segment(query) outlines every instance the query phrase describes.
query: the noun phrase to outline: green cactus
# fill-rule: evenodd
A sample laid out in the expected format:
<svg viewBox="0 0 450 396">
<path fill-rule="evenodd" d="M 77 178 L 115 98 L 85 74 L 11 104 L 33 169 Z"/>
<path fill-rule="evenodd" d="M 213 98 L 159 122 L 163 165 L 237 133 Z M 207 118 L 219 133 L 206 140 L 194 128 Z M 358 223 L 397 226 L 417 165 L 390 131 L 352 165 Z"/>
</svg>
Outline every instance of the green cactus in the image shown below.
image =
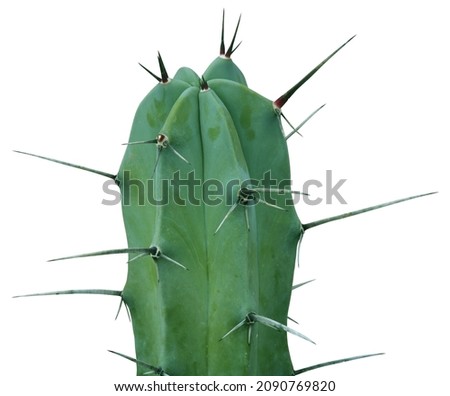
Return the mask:
<svg viewBox="0 0 450 396">
<path fill-rule="evenodd" d="M 291 196 L 302 193 L 290 190 L 290 168 L 286 141 L 305 123 L 285 133 L 282 124 L 282 107 L 300 87 L 353 38 L 349 39 L 283 95 L 274 101 L 265 98 L 248 88 L 243 74 L 230 58 L 234 50 L 239 21 L 229 48 L 225 51 L 223 22 L 220 56 L 214 60 L 201 77 L 189 68 L 180 68 L 171 80 L 159 54 L 160 77 L 146 69 L 159 82 L 143 100 L 136 112 L 123 160 L 116 175 L 28 153 L 24 153 L 102 175 L 115 181 L 121 190 L 123 216 L 129 247 L 66 257 L 61 259 L 124 253 L 128 255 L 128 276 L 123 290 L 70 290 L 32 295 L 92 293 L 119 296 L 131 316 L 135 340 L 136 358 L 116 353 L 135 362 L 138 375 L 294 375 L 323 366 L 375 355 L 364 355 L 328 362 L 298 370 L 293 368 L 287 342 L 287 331 L 311 342 L 308 337 L 288 326 L 288 310 L 293 286 L 293 276 L 298 247 L 305 231 L 313 227 L 425 195 L 414 196 L 305 224 L 300 223 Z"/>
</svg>

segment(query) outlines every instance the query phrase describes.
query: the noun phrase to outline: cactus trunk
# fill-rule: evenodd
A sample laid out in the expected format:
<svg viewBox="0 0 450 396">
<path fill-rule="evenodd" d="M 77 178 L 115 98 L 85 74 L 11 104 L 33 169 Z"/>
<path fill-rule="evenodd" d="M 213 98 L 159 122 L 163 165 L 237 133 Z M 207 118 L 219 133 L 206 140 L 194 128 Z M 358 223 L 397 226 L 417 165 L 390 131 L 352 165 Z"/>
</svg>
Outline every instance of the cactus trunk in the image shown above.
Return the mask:
<svg viewBox="0 0 450 396">
<path fill-rule="evenodd" d="M 268 100 L 248 87 L 244 75 L 230 58 L 235 49 L 236 30 L 231 45 L 225 50 L 222 33 L 220 56 L 213 61 L 201 77 L 185 66 L 170 79 L 160 55 L 158 55 L 161 77 L 149 71 L 159 82 L 141 102 L 136 112 L 123 159 L 117 174 L 111 174 L 51 159 L 114 179 L 120 188 L 123 218 L 128 242 L 128 248 L 77 255 L 69 258 L 105 254 L 128 253 L 128 275 L 123 291 L 93 290 L 63 291 L 49 294 L 89 293 L 119 296 L 131 314 L 135 343 L 136 357 L 130 359 L 136 362 L 138 375 L 295 375 L 317 367 L 374 355 L 363 355 L 297 370 L 292 365 L 287 340 L 288 331 L 312 343 L 308 337 L 288 326 L 288 314 L 297 250 L 305 231 L 315 226 L 418 197 L 414 196 L 306 224 L 301 224 L 294 206 L 292 190 L 287 141 L 299 128 L 284 132 L 282 107 L 293 94 L 351 39 L 343 44 L 277 100 Z"/>
<path fill-rule="evenodd" d="M 129 145 L 117 177 L 124 196 L 131 194 L 129 201 L 122 199 L 129 247 L 155 246 L 166 256 L 184 265 L 188 271 L 161 257 L 130 255 L 128 277 L 123 296 L 132 314 L 138 360 L 149 362 L 156 360 L 168 373 L 189 375 L 284 375 L 293 373 L 285 334 L 257 324 L 248 324 L 222 339 L 227 332 L 253 312 L 286 325 L 297 244 L 301 228 L 293 206 L 284 202 L 288 193 L 275 191 L 272 206 L 255 201 L 258 187 L 250 184 L 261 181 L 266 173 L 276 180 L 291 180 L 285 138 L 281 129 L 280 117 L 269 100 L 263 98 L 240 83 L 222 79 L 209 79 L 206 87 L 192 86 L 175 79 L 160 84 L 151 92 L 138 109 L 130 137 L 130 143 L 167 137 L 168 146 L 155 148 L 153 144 Z M 133 188 L 126 173 L 142 187 L 152 180 L 152 191 L 144 192 L 164 201 L 160 206 L 142 201 L 142 191 Z M 183 190 L 170 182 L 176 180 L 196 180 Z M 224 190 L 216 198 L 207 194 L 212 187 Z M 163 110 L 155 114 L 155 102 L 164 104 Z M 141 173 L 141 162 L 150 164 L 146 173 Z M 171 147 L 190 162 L 184 161 Z"/>
</svg>

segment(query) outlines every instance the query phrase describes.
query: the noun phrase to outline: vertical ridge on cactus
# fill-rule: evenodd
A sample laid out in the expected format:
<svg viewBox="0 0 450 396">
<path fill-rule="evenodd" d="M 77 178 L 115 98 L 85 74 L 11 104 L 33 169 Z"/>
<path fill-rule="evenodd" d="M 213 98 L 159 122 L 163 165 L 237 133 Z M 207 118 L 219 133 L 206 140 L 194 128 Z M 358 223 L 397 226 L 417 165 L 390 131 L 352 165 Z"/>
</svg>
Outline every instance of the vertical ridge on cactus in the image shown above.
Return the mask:
<svg viewBox="0 0 450 396">
<path fill-rule="evenodd" d="M 293 284 L 295 262 L 304 232 L 313 227 L 431 194 L 416 195 L 304 224 L 299 220 L 291 194 L 302 194 L 292 190 L 287 140 L 325 105 L 318 107 L 297 128 L 288 122 L 292 130 L 286 135 L 283 129 L 281 109 L 298 89 L 356 36 L 350 38 L 274 102 L 250 89 L 242 72 L 230 58 L 239 45 L 235 43 L 241 20 L 240 16 L 228 49 L 224 43 L 225 15 L 223 11 L 221 30 L 220 52 L 200 77 L 191 68 L 181 67 L 171 79 L 158 51 L 159 76 L 140 64 L 158 82 L 137 107 L 123 158 L 116 175 L 63 161 L 24 152 L 17 152 L 98 174 L 112 179 L 120 186 L 122 211 L 128 246 L 57 258 L 52 261 L 127 253 L 127 277 L 123 290 L 79 289 L 21 295 L 15 297 L 74 294 L 98 294 L 120 296 L 120 307 L 124 304 L 132 319 L 136 357 L 109 351 L 135 363 L 138 375 L 297 375 L 317 368 L 379 355 L 368 354 L 335 360 L 296 370 L 293 367 L 287 341 L 288 332 L 308 342 L 314 342 L 295 328 L 287 326 L 288 314 L 292 290 L 313 281 Z"/>
</svg>

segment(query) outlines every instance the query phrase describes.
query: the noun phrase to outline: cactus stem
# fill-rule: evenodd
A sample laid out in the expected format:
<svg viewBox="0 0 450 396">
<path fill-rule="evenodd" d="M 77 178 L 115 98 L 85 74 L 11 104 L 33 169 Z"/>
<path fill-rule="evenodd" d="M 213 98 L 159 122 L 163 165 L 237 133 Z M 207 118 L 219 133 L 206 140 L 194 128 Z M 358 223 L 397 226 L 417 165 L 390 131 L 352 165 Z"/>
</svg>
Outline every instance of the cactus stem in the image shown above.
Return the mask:
<svg viewBox="0 0 450 396">
<path fill-rule="evenodd" d="M 288 140 L 294 133 L 298 133 L 300 136 L 304 136 L 297 131 L 301 128 L 320 110 L 326 105 L 324 104 L 323 104 L 309 115 L 298 127 L 293 129 L 286 137 L 285 139 Z"/>
<path fill-rule="evenodd" d="M 170 376 L 160 367 L 153 366 L 145 362 L 136 359 L 118 352 L 112 351 L 113 350 L 108 350 L 108 352 L 112 353 L 131 361 L 138 364 L 142 365 L 142 366 L 150 369 L 151 370 L 143 374 L 156 374 L 162 376 Z"/>
<path fill-rule="evenodd" d="M 311 279 L 311 280 L 300 283 L 292 286 L 292 290 L 294 290 L 298 288 L 314 281 L 315 281 L 315 279 Z"/>
<path fill-rule="evenodd" d="M 357 356 L 341 359 L 331 361 L 322 363 L 297 370 L 294 371 L 294 375 L 298 375 L 303 373 L 323 367 L 346 362 L 359 359 L 376 356 L 383 355 L 385 354 L 383 353 L 378 353 L 374 354 L 370 354 Z"/>
<path fill-rule="evenodd" d="M 437 193 L 436 191 L 428 193 L 412 196 L 405 198 L 392 201 L 377 205 L 358 210 L 349 212 L 339 215 L 330 217 L 316 221 L 305 224 L 303 224 L 303 230 L 307 230 L 314 227 L 333 221 L 338 220 L 357 215 L 363 213 L 378 209 L 395 204 L 414 199 L 430 195 Z"/>
<path fill-rule="evenodd" d="M 40 296 L 59 295 L 82 294 L 92 294 L 101 295 L 122 296 L 122 291 L 113 290 L 97 289 L 75 289 L 73 290 L 66 290 L 49 292 L 21 295 L 13 296 L 13 298 L 29 297 Z"/>
<path fill-rule="evenodd" d="M 14 152 L 22 154 L 27 155 L 46 160 L 53 162 L 71 167 L 82 170 L 101 175 L 109 178 L 116 181 L 116 175 L 86 167 L 79 165 L 63 161 L 58 160 L 51 158 L 38 155 L 26 152 L 21 151 L 13 150 Z"/>
<path fill-rule="evenodd" d="M 343 44 L 326 58 L 313 69 L 295 85 L 273 102 L 275 109 L 281 109 L 282 107 L 298 89 L 312 77 L 322 66 L 326 63 L 339 51 L 357 35 L 354 35 Z"/>
</svg>

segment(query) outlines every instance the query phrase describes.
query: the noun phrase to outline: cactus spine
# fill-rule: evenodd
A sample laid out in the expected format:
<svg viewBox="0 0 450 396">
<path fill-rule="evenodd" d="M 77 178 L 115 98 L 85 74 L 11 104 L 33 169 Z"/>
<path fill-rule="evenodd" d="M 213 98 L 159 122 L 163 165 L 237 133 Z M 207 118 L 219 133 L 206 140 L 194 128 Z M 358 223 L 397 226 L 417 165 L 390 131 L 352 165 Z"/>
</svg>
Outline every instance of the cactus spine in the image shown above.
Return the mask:
<svg viewBox="0 0 450 396">
<path fill-rule="evenodd" d="M 160 77 L 146 69 L 159 82 L 140 103 L 136 112 L 125 154 L 117 175 L 43 157 L 39 157 L 96 173 L 115 180 L 121 191 L 123 216 L 128 242 L 127 248 L 85 254 L 63 258 L 128 253 L 128 275 L 123 291 L 101 290 L 72 290 L 43 294 L 91 293 L 119 296 L 131 314 L 137 358 L 128 358 L 136 362 L 138 375 L 288 375 L 299 374 L 317 366 L 296 370 L 292 367 L 286 333 L 290 332 L 310 342 L 308 337 L 289 327 L 287 322 L 297 248 L 305 231 L 315 226 L 418 197 L 414 196 L 306 224 L 300 223 L 290 195 L 299 193 L 290 190 L 290 169 L 286 140 L 300 128 L 285 133 L 282 126 L 282 107 L 296 91 L 354 37 L 343 44 L 289 90 L 273 102 L 248 88 L 244 75 L 230 58 L 234 50 L 238 23 L 231 44 L 225 51 L 223 28 L 219 57 L 214 60 L 201 77 L 189 68 L 181 68 L 171 79 L 159 54 Z M 322 364 L 326 365 L 374 355 L 363 355 Z"/>
</svg>

